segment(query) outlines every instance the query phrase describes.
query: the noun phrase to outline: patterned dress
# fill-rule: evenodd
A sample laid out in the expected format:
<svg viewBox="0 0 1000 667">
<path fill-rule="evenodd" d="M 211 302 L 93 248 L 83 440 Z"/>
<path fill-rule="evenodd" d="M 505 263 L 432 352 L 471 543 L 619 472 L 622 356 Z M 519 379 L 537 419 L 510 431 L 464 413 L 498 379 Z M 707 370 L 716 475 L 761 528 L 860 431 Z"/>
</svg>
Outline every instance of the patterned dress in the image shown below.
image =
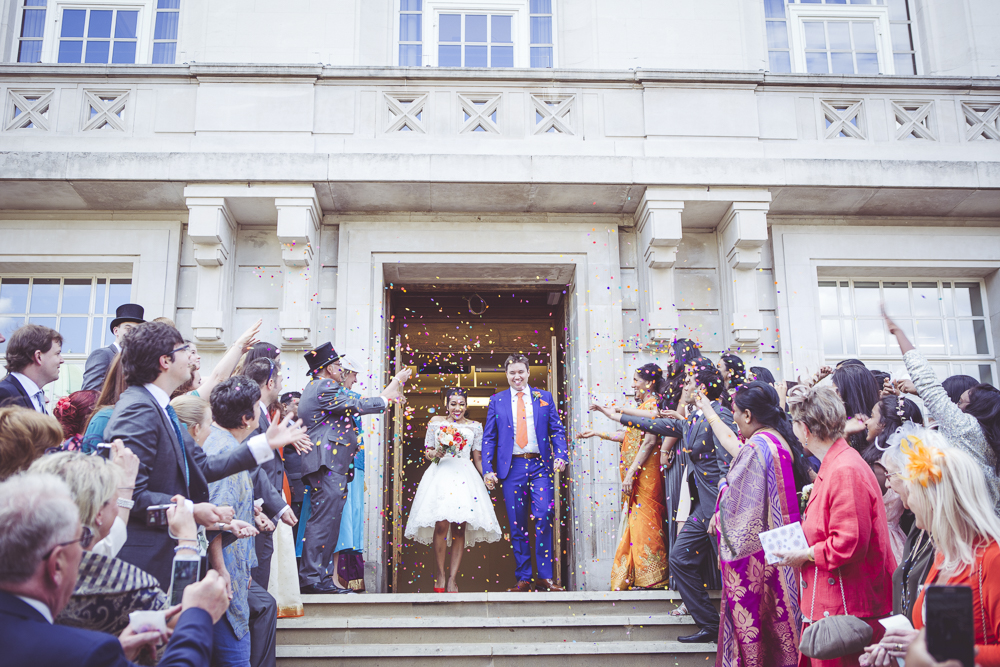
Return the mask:
<svg viewBox="0 0 1000 667">
<path fill-rule="evenodd" d="M 658 450 L 654 450 L 647 459 L 638 469 L 634 479 L 632 494 L 627 500 L 627 516 L 616 553 L 611 575 L 611 590 L 627 590 L 631 588 L 662 588 L 667 585 L 668 579 L 667 537 L 664 528 L 665 511 L 663 481 L 659 471 Z M 621 446 L 620 476 L 623 481 L 642 445 L 646 433 L 634 428 L 628 428 Z M 656 399 L 650 396 L 638 407 L 642 410 L 656 410 Z"/>
<path fill-rule="evenodd" d="M 254 539 L 245 538 L 236 540 L 223 548 L 224 564 L 230 575 L 233 596 L 226 615 L 238 640 L 248 632 L 249 614 L 248 596 L 252 569 L 258 565 Z M 210 502 L 218 506 L 230 506 L 234 508 L 235 519 L 254 524 L 253 507 L 254 498 L 252 481 L 249 471 L 243 471 L 209 484 Z M 205 454 L 209 456 L 229 453 L 243 446 L 230 432 L 214 425 L 211 432 L 203 447 Z"/>
<path fill-rule="evenodd" d="M 742 446 L 732 463 L 718 498 L 722 540 L 720 546 L 723 586 L 720 615 L 720 636 L 716 667 L 792 667 L 797 664 L 802 619 L 799 607 L 797 573 L 795 569 L 766 563 L 759 533 L 799 521 L 799 510 L 794 483 L 791 454 L 769 433 L 757 432 Z"/>
</svg>

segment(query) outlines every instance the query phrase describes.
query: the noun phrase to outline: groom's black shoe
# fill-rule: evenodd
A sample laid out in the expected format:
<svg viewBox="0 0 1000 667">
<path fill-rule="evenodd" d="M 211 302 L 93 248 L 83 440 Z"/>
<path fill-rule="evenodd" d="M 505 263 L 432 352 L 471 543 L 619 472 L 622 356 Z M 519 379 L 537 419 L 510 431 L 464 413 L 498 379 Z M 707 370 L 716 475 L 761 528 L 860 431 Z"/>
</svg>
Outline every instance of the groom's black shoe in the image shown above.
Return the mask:
<svg viewBox="0 0 1000 667">
<path fill-rule="evenodd" d="M 551 579 L 539 579 L 535 581 L 535 591 L 562 592 L 567 589 L 558 585 Z"/>
<path fill-rule="evenodd" d="M 678 637 L 676 641 L 683 643 L 714 643 L 718 641 L 719 628 L 702 628 L 696 634 Z"/>
<path fill-rule="evenodd" d="M 507 589 L 508 592 L 530 592 L 533 590 L 532 585 L 530 581 L 518 581 L 517 585 L 511 588 Z"/>
<path fill-rule="evenodd" d="M 320 584 L 312 585 L 304 585 L 300 587 L 300 593 L 308 595 L 321 594 L 335 594 L 341 591 L 331 582 L 327 581 Z"/>
</svg>

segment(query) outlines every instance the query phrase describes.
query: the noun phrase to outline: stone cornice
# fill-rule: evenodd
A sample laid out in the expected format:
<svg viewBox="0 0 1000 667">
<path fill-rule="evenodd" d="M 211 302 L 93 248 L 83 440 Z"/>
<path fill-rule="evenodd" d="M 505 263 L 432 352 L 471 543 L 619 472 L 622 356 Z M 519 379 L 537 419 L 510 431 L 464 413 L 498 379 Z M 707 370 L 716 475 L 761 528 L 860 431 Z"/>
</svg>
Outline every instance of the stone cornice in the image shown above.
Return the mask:
<svg viewBox="0 0 1000 667">
<path fill-rule="evenodd" d="M 133 79 L 208 81 L 292 81 L 329 83 L 379 83 L 391 85 L 451 83 L 455 82 L 509 84 L 527 86 L 575 86 L 602 85 L 610 87 L 707 86 L 713 87 L 790 88 L 914 90 L 1000 93 L 1000 77 L 918 76 L 874 76 L 787 74 L 741 71 L 637 69 L 627 70 L 403 68 L 397 67 L 340 67 L 299 64 L 215 64 L 192 63 L 185 65 L 111 65 L 25 64 L 7 63 L 0 65 L 0 78 L 45 80 L 58 79 L 84 80 Z"/>
</svg>

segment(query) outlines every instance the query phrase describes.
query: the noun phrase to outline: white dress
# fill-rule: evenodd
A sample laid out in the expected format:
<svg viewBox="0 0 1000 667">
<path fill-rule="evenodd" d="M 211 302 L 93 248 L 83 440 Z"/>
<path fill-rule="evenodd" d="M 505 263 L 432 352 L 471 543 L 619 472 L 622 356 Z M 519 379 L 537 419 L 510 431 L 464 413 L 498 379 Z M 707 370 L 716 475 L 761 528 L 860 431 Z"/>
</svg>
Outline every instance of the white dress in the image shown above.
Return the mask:
<svg viewBox="0 0 1000 667">
<path fill-rule="evenodd" d="M 429 463 L 417 488 L 405 529 L 405 537 L 424 544 L 432 544 L 436 522 L 446 520 L 455 524 L 465 523 L 465 545 L 469 547 L 479 542 L 495 542 L 501 538 L 501 531 L 488 490 L 471 457 L 472 450 L 481 451 L 483 432 L 482 425 L 476 421 L 458 424 L 448 421 L 439 421 L 428 425 L 425 448 L 436 447 L 438 430 L 443 426 L 454 425 L 471 444 L 454 456 L 447 454 L 437 463 Z M 451 528 L 446 543 L 451 544 Z"/>
</svg>

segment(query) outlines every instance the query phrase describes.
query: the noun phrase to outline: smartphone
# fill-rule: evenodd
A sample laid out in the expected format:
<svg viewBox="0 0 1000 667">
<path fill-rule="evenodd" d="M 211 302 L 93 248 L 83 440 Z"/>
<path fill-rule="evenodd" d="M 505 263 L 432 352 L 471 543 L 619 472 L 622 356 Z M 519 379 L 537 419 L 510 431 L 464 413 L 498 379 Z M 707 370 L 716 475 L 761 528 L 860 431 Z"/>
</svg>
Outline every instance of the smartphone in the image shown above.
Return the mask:
<svg viewBox="0 0 1000 667">
<path fill-rule="evenodd" d="M 965 586 L 939 586 L 933 585 L 926 588 L 925 597 L 926 641 L 929 654 L 937 661 L 958 660 L 965 667 L 974 667 L 974 645 L 975 641 L 972 588 Z"/>
<path fill-rule="evenodd" d="M 189 585 L 199 581 L 201 560 L 193 555 L 192 559 L 186 559 L 179 556 L 173 560 L 173 568 L 171 577 L 170 594 L 170 606 L 181 604 L 184 589 Z"/>
<path fill-rule="evenodd" d="M 107 443 L 100 443 L 96 445 L 94 455 L 98 456 L 107 460 L 110 460 L 112 457 L 112 445 Z"/>
<path fill-rule="evenodd" d="M 175 506 L 174 503 L 159 505 L 149 506 L 146 511 L 146 525 L 149 527 L 168 527 L 167 509 Z"/>
</svg>

